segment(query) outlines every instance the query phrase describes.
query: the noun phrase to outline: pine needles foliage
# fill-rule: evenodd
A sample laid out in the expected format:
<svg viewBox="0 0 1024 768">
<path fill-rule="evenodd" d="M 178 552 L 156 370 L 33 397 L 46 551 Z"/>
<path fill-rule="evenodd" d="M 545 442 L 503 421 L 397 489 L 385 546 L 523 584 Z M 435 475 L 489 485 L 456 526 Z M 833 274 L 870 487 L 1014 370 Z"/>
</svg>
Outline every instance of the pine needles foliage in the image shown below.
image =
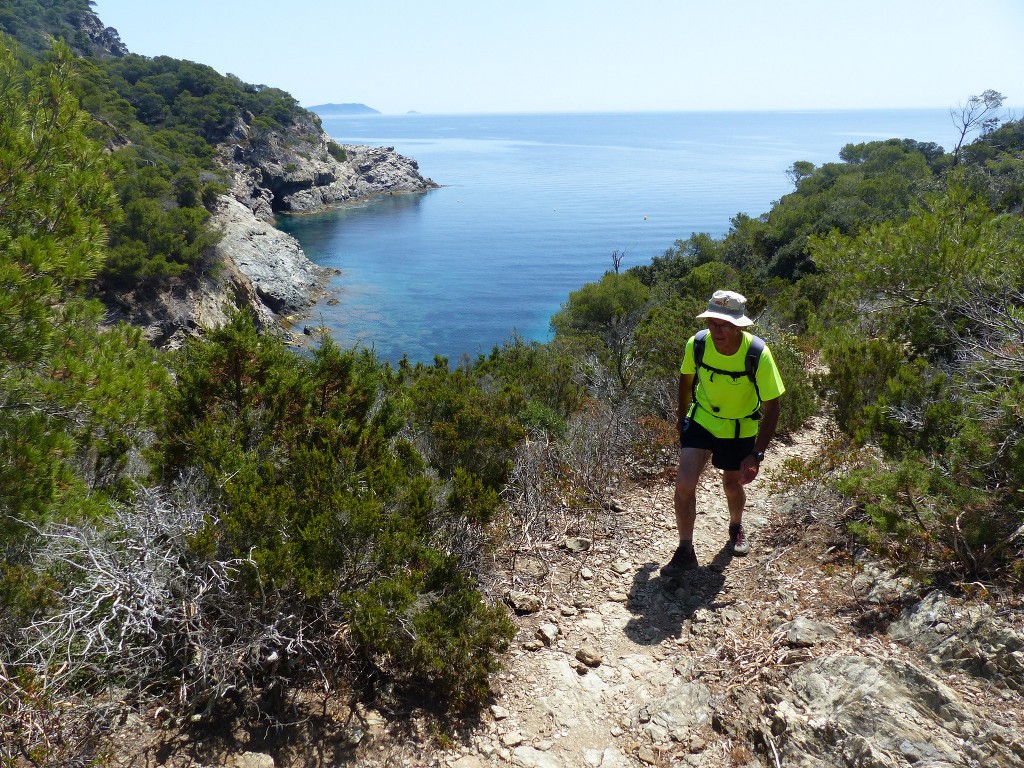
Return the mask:
<svg viewBox="0 0 1024 768">
<path fill-rule="evenodd" d="M 209 522 L 195 539 L 206 556 L 216 561 L 246 558 L 254 565 L 241 589 L 248 599 L 271 592 L 291 597 L 294 611 L 311 616 L 328 615 L 349 629 L 343 635 L 364 668 L 351 670 L 356 679 L 371 679 L 381 674 L 409 692 L 433 692 L 437 706 L 463 708 L 479 705 L 488 688 L 488 678 L 511 631 L 504 609 L 489 605 L 474 584 L 473 567 L 479 556 L 468 542 L 454 550 L 445 530 L 480 527 L 491 515 L 479 511 L 479 498 L 488 498 L 483 487 L 465 482 L 460 469 L 453 493 L 446 497 L 404 437 L 403 397 L 393 373 L 366 351 L 343 351 L 328 339 L 309 356 L 296 355 L 275 338 L 257 333 L 251 314 L 239 311 L 225 327 L 185 347 L 174 365 L 177 382 L 159 438 L 163 471 L 172 476 L 200 467 L 212 505 Z"/>
</svg>

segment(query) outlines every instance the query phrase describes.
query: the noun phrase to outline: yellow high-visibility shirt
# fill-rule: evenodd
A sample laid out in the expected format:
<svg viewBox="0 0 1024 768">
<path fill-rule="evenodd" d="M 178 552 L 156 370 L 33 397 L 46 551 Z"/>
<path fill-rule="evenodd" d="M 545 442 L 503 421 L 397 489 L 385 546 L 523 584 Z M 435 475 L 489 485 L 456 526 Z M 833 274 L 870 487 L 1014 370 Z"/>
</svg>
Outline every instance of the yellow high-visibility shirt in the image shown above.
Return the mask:
<svg viewBox="0 0 1024 768">
<path fill-rule="evenodd" d="M 745 374 L 745 358 L 753 338 L 752 334 L 743 331 L 743 338 L 738 350 L 732 355 L 727 356 L 719 354 L 709 334 L 706 339 L 700 371 L 696 371 L 693 348 L 694 336 L 688 339 L 680 369 L 681 374 L 697 374 L 696 402 L 691 404 L 689 416 L 717 437 L 732 438 L 737 436 L 736 425 L 739 420 L 739 438 L 756 436 L 758 429 L 757 419 L 751 418 L 759 409 L 756 387 Z M 763 401 L 776 399 L 786 391 L 770 349 L 766 346 L 761 355 L 756 373 L 757 387 Z M 713 372 L 703 366 L 739 373 L 736 377 Z"/>
</svg>

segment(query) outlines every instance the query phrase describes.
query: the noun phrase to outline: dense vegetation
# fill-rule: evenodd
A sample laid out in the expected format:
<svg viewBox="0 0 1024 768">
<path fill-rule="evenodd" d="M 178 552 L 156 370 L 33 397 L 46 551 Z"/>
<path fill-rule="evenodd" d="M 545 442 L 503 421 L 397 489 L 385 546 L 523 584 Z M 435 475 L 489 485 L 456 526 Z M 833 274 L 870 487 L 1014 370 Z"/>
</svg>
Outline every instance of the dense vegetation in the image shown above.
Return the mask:
<svg viewBox="0 0 1024 768">
<path fill-rule="evenodd" d="M 621 271 L 619 253 L 605 277 L 572 293 L 552 322 L 556 337 L 549 345 L 513 340 L 475 360 L 389 367 L 364 350 L 342 350 L 326 338 L 308 355 L 297 355 L 272 336 L 260 335 L 246 312 L 175 353 L 156 353 L 129 326 L 104 327 L 95 289 L 167 278 L 203 260 L 212 237 L 204 226 L 206 206 L 221 184 L 214 153 L 244 109 L 267 128 L 289 121 L 297 107 L 286 93 L 245 84 L 196 64 L 161 58 L 80 59 L 60 43 L 44 56 L 15 51 L 7 39 L 0 55 L 0 663 L 2 759 L 52 763 L 96 757 L 98 733 L 118 706 L 158 703 L 180 723 L 242 718 L 280 726 L 299 717 L 298 690 L 317 690 L 328 699 L 355 691 L 380 706 L 430 705 L 437 714 L 470 713 L 481 704 L 512 627 L 494 592 L 493 561 L 522 545 L 599 527 L 610 488 L 661 463 L 672 444 L 676 371 L 683 346 L 709 293 L 723 285 L 744 291 L 788 383 L 781 431 L 790 434 L 822 410 L 833 418 L 836 434 L 819 465 L 804 470 L 848 494 L 850 533 L 928 581 L 1019 584 L 1024 470 L 1024 232 L 1024 126 L 990 121 L 1000 95 L 975 96 L 959 115 L 963 133 L 954 153 L 906 139 L 846 146 L 835 164 L 793 163 L 794 189 L 761 217 L 737 216 L 723 239 L 695 232 L 648 264 Z"/>
<path fill-rule="evenodd" d="M 48 50 L 53 36 L 61 36 L 77 54 L 85 56 L 101 53 L 96 44 L 83 30 L 83 22 L 91 16 L 91 0 L 62 0 L 58 2 L 48 2 L 44 0 L 7 0 L 0 9 L 0 32 L 19 42 L 30 51 L 39 52 Z"/>
<path fill-rule="evenodd" d="M 217 238 L 205 225 L 217 195 L 226 190 L 229 179 L 216 159 L 217 146 L 244 124 L 251 141 L 258 141 L 261 134 L 288 128 L 297 117 L 307 114 L 288 93 L 275 88 L 245 83 L 233 75 L 221 75 L 207 65 L 163 56 L 152 58 L 129 54 L 75 58 L 73 66 L 79 71 L 70 85 L 81 106 L 93 117 L 86 133 L 114 150 L 111 175 L 124 215 L 109 223 L 111 247 L 101 266 L 96 287 L 112 293 L 142 284 L 154 285 L 202 268 L 204 255 Z M 0 25 L 12 35 L 3 44 L 9 48 L 12 40 L 30 50 L 48 50 L 50 36 L 63 36 L 78 53 L 94 53 L 97 45 L 83 38 L 80 21 L 92 14 L 87 0 L 61 0 L 57 2 L 22 0 L 0 13 Z"/>
</svg>

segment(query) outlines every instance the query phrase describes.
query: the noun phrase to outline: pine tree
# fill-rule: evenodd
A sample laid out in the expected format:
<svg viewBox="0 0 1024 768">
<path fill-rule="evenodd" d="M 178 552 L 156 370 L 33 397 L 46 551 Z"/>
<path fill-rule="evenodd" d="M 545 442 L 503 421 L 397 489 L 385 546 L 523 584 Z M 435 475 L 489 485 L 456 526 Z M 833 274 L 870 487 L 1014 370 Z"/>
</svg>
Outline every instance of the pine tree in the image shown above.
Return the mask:
<svg viewBox="0 0 1024 768">
<path fill-rule="evenodd" d="M 73 56 L 66 46 L 57 42 L 49 59 L 27 71 L 6 39 L 0 47 L 0 535 L 9 547 L 11 535 L 25 523 L 38 524 L 58 514 L 71 517 L 95 506 L 95 491 L 112 487 L 120 477 L 129 451 L 144 429 L 163 375 L 139 333 L 124 327 L 102 330 L 102 306 L 84 297 L 89 281 L 103 265 L 108 227 L 120 214 L 111 179 L 109 157 L 87 135 L 88 119 L 72 95 Z"/>
</svg>

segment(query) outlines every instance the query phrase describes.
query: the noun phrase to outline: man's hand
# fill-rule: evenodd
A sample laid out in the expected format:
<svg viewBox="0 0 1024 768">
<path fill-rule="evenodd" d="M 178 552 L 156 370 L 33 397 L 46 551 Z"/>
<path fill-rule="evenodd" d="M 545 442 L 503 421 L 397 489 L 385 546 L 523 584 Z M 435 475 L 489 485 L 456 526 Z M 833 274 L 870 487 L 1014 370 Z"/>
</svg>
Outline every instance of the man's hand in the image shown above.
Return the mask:
<svg viewBox="0 0 1024 768">
<path fill-rule="evenodd" d="M 684 417 L 677 422 L 677 429 L 680 446 L 682 444 L 683 436 L 689 426 L 690 421 L 689 417 Z"/>
<path fill-rule="evenodd" d="M 740 472 L 740 482 L 744 485 L 748 484 L 756 478 L 759 472 L 760 463 L 754 455 L 749 455 L 741 461 Z"/>
</svg>

